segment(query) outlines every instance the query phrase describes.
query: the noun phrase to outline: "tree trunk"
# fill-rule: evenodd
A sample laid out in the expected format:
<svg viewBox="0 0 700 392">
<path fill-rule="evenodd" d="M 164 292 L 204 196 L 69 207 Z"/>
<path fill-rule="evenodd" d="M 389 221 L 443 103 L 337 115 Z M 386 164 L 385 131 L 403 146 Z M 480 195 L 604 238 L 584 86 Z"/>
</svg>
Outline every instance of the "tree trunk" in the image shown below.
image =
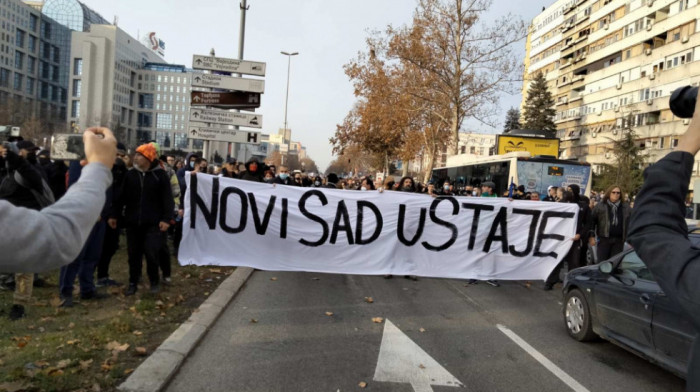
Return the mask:
<svg viewBox="0 0 700 392">
<path fill-rule="evenodd" d="M 428 162 L 425 168 L 424 174 L 423 183 L 427 183 L 430 179 L 434 165 L 435 152 L 436 150 L 435 146 L 433 144 L 427 151 Z"/>
<path fill-rule="evenodd" d="M 410 164 L 410 160 L 408 161 L 404 161 L 402 167 L 402 177 L 406 177 L 408 174 L 408 165 Z"/>
<path fill-rule="evenodd" d="M 459 130 L 460 126 L 459 121 L 459 109 L 456 107 L 452 109 L 451 118 L 450 128 L 452 136 L 450 142 L 448 146 L 448 155 L 457 155 L 459 142 Z"/>
</svg>

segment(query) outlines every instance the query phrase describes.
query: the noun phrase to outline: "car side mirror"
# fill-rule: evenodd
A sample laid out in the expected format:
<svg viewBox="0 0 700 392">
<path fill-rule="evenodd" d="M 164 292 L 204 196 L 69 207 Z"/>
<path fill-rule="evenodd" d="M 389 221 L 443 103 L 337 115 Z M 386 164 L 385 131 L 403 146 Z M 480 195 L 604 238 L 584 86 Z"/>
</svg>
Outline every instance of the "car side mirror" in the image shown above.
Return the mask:
<svg viewBox="0 0 700 392">
<path fill-rule="evenodd" d="M 612 262 L 608 261 L 606 261 L 599 264 L 599 270 L 604 273 L 606 274 L 610 274 L 613 270 L 613 266 Z"/>
</svg>

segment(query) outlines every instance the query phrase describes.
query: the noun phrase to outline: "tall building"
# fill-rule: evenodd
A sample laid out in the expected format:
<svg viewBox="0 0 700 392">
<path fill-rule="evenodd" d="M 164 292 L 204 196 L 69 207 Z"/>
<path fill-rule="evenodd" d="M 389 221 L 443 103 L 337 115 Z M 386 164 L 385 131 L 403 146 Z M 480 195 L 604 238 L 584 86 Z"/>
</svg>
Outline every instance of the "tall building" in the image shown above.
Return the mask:
<svg viewBox="0 0 700 392">
<path fill-rule="evenodd" d="M 68 68 L 71 30 L 41 12 L 35 5 L 28 5 L 19 0 L 1 0 L 0 5 L 0 103 L 3 109 L 2 121 L 16 125 L 32 117 L 36 117 L 42 122 L 42 126 L 49 127 L 53 124 L 61 124 L 65 123 L 68 82 Z"/>
<path fill-rule="evenodd" d="M 700 82 L 700 10 L 697 0 L 559 0 L 547 8 L 532 21 L 526 44 L 525 81 L 538 72 L 544 73 L 555 100 L 557 135 L 561 140 L 560 157 L 590 162 L 595 172 L 612 157 L 613 141 L 620 139 L 626 129 L 633 129 L 638 137 L 637 142 L 650 163 L 660 159 L 677 144 L 679 135 L 685 131 L 688 121 L 675 117 L 669 109 L 668 99 L 675 88 Z M 522 99 L 526 99 L 529 82 L 524 82 Z M 696 161 L 693 176 L 699 176 L 700 161 Z"/>
<path fill-rule="evenodd" d="M 92 25 L 88 32 L 73 32 L 71 46 L 70 93 L 68 121 L 71 126 L 86 127 L 99 125 L 108 126 L 115 130 L 119 139 L 131 147 L 157 137 L 159 132 L 183 131 L 189 103 L 186 97 L 189 90 L 188 76 L 183 67 L 169 66 L 154 52 L 116 26 L 108 25 Z M 182 145 L 174 134 L 169 137 L 172 143 Z M 161 136 L 161 140 L 165 142 L 165 136 Z"/>
<path fill-rule="evenodd" d="M 188 145 L 187 130 L 187 123 L 189 115 L 190 87 L 192 71 L 181 65 L 173 65 L 162 63 L 146 63 L 138 73 L 136 86 L 138 95 L 136 134 L 137 142 L 155 140 L 165 149 L 179 149 L 184 150 L 201 149 L 202 140 L 194 140 L 194 146 Z"/>
</svg>

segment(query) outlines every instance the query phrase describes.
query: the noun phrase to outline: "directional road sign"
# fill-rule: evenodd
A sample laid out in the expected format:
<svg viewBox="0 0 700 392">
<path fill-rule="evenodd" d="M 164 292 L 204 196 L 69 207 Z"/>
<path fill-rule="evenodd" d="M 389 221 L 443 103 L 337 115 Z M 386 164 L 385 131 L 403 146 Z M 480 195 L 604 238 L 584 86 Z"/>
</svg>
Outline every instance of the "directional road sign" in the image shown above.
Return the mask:
<svg viewBox="0 0 700 392">
<path fill-rule="evenodd" d="M 212 106 L 227 107 L 239 109 L 252 109 L 260 107 L 260 93 L 240 92 L 209 92 L 193 91 L 191 94 L 191 106 Z"/>
<path fill-rule="evenodd" d="M 248 61 L 217 57 L 198 55 L 193 55 L 193 69 L 199 69 L 237 73 L 260 76 L 265 76 L 266 63 L 260 62 Z"/>
<path fill-rule="evenodd" d="M 262 115 L 258 114 L 241 113 L 215 109 L 190 108 L 190 121 L 228 125 L 241 126 L 256 128 L 262 128 Z"/>
<path fill-rule="evenodd" d="M 235 143 L 261 144 L 261 132 L 257 131 L 246 131 L 223 128 L 188 126 L 188 137 L 194 139 L 199 139 Z"/>
<path fill-rule="evenodd" d="M 243 91 L 249 92 L 262 93 L 264 92 L 264 80 L 241 78 L 212 74 L 196 74 L 192 79 L 192 87 L 203 87 L 219 89 Z"/>
</svg>

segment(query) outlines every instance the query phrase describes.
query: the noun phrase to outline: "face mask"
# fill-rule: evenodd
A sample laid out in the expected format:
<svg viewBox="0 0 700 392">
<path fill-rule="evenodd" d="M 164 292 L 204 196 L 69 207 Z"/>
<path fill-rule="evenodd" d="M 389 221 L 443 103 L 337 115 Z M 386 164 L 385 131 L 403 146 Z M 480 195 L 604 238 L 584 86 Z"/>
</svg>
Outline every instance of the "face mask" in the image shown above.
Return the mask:
<svg viewBox="0 0 700 392">
<path fill-rule="evenodd" d="M 321 185 L 320 181 L 315 181 L 314 184 L 317 188 L 318 187 Z"/>
<path fill-rule="evenodd" d="M 285 180 L 290 176 L 286 173 L 280 173 L 279 176 L 281 180 Z"/>
<path fill-rule="evenodd" d="M 194 161 L 190 161 L 189 163 L 189 167 L 192 168 L 194 168 L 195 163 Z"/>
<path fill-rule="evenodd" d="M 449 185 L 445 185 L 444 188 L 445 191 L 449 191 L 450 190 L 450 186 Z"/>
<path fill-rule="evenodd" d="M 361 189 L 361 191 L 367 191 L 367 188 L 364 186 L 362 186 Z"/>
</svg>

